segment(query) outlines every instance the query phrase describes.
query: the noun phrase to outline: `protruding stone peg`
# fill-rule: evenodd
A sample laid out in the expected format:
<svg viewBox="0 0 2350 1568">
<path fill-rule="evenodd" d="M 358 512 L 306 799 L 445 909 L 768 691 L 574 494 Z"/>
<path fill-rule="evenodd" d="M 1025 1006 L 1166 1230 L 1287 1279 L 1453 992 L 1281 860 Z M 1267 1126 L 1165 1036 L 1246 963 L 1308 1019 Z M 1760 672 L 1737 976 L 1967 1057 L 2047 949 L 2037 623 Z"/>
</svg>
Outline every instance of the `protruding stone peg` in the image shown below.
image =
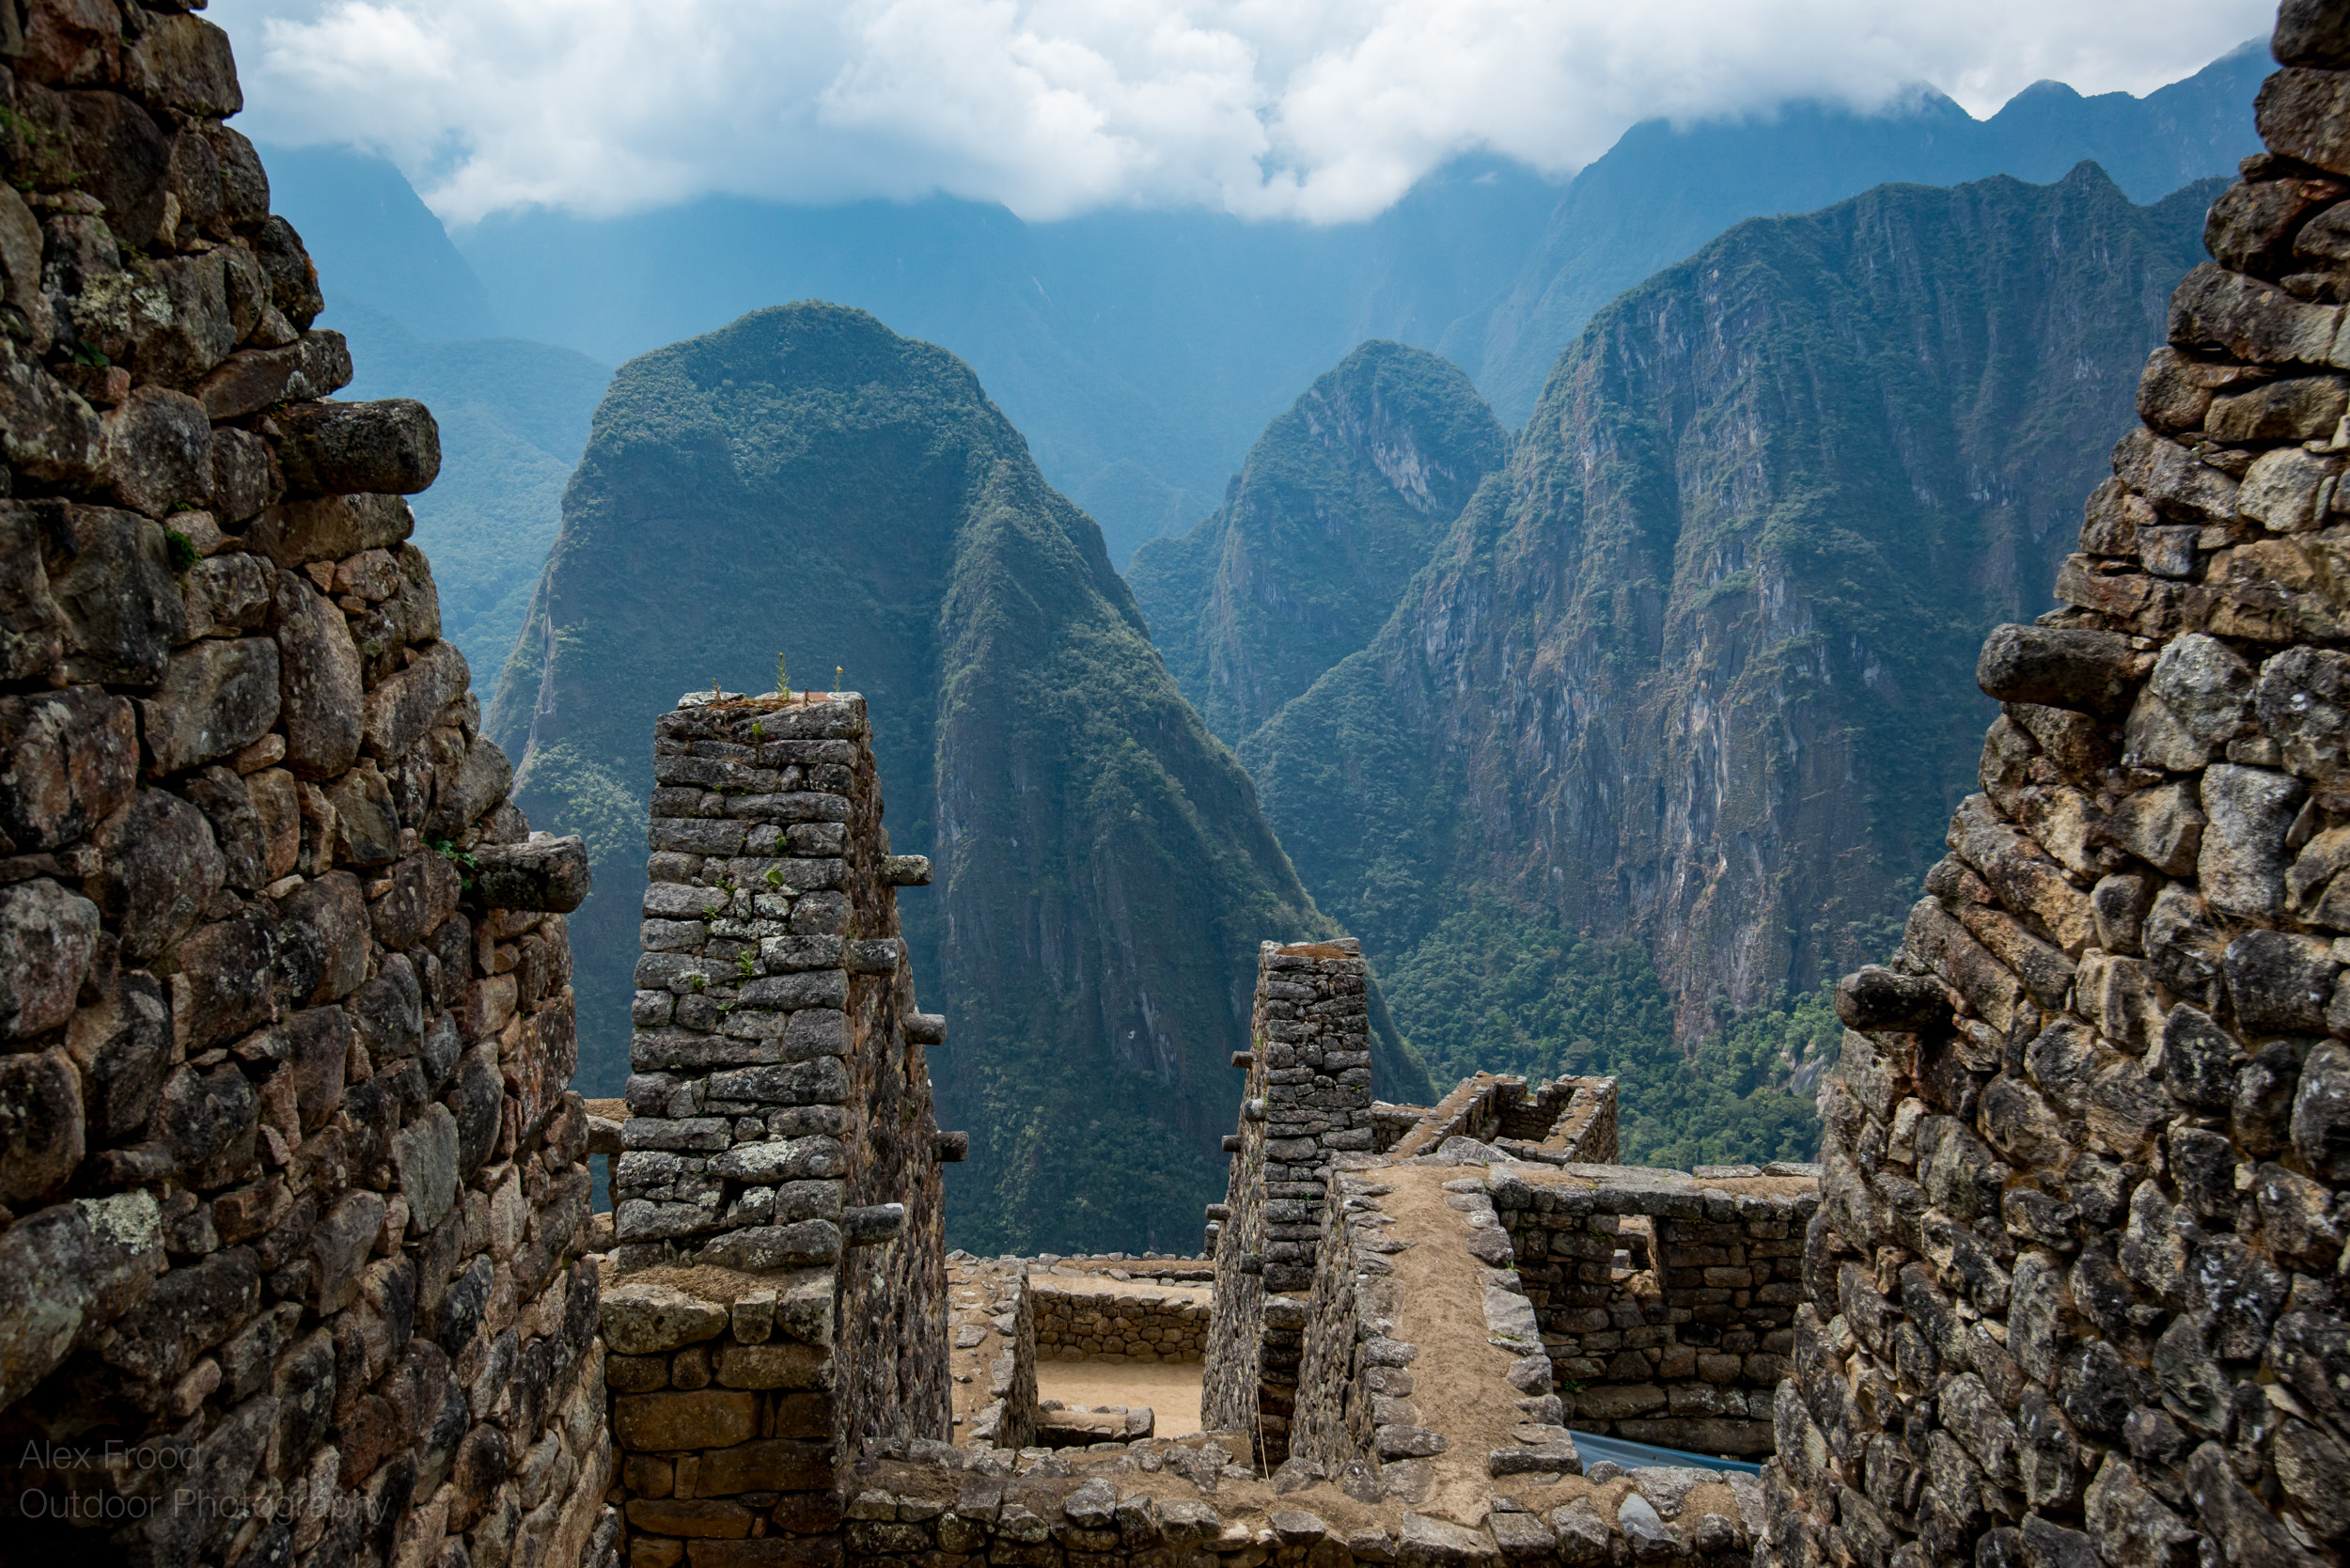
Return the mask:
<svg viewBox="0 0 2350 1568">
<path fill-rule="evenodd" d="M 579 835 L 556 838 L 534 834 L 526 843 L 483 846 L 473 851 L 472 878 L 485 903 L 492 907 L 569 914 L 580 907 L 590 888 L 590 870 L 584 844 Z"/>
<path fill-rule="evenodd" d="M 1263 1268 L 1263 1261 L 1261 1256 L 1257 1254 L 1245 1254 L 1238 1260 L 1237 1266 L 1238 1272 L 1247 1275 L 1261 1275 Z"/>
<path fill-rule="evenodd" d="M 1267 1101 L 1261 1097 L 1252 1097 L 1244 1101 L 1240 1110 L 1244 1120 L 1253 1121 L 1262 1121 L 1266 1120 L 1269 1112 Z"/>
<path fill-rule="evenodd" d="M 932 865 L 928 856 L 893 855 L 883 857 L 881 878 L 885 885 L 895 886 L 927 886 L 932 882 Z"/>
<path fill-rule="evenodd" d="M 947 1023 L 944 1014 L 917 1013 L 906 1014 L 901 1023 L 904 1036 L 909 1043 L 925 1045 L 941 1045 L 946 1042 Z"/>
<path fill-rule="evenodd" d="M 1239 1135 L 1224 1135 L 1221 1143 L 1222 1151 L 1228 1153 L 1237 1153 L 1241 1151 L 1242 1140 Z"/>
<path fill-rule="evenodd" d="M 1231 1054 L 1230 1064 L 1233 1068 L 1245 1070 L 1253 1067 L 1255 1058 L 1252 1051 L 1238 1051 Z"/>
<path fill-rule="evenodd" d="M 280 408 L 265 425 L 290 494 L 416 494 L 429 488 L 438 474 L 441 454 L 436 422 L 425 404 L 406 398 L 372 401 L 292 403 Z"/>
<path fill-rule="evenodd" d="M 1205 1214 L 1208 1220 L 1214 1221 L 1222 1221 L 1231 1218 L 1230 1205 L 1219 1203 L 1206 1205 Z"/>
<path fill-rule="evenodd" d="M 2100 713 L 2117 713 L 2129 706 L 2144 663 L 2125 635 L 2114 632 L 2012 624 L 1996 627 L 1984 640 L 1976 673 L 1980 688 L 1998 700 L 2037 704 Z"/>
<path fill-rule="evenodd" d="M 1859 1031 L 1914 1031 L 1949 1026 L 1953 1011 L 1947 990 L 1938 982 L 1927 978 L 1904 976 L 1881 966 L 1870 965 L 1841 978 L 1835 986 L 1834 1004 L 1838 1016 L 1847 1027 Z"/>
<path fill-rule="evenodd" d="M 942 1132 L 936 1135 L 935 1146 L 938 1159 L 943 1163 L 961 1163 L 967 1160 L 971 1137 L 966 1131 Z"/>
<path fill-rule="evenodd" d="M 902 1203 L 894 1203 L 852 1207 L 842 1210 L 840 1223 L 843 1244 L 850 1246 L 869 1245 L 894 1239 L 902 1233 L 906 1212 Z"/>
<path fill-rule="evenodd" d="M 1205 1251 L 1212 1253 L 1215 1250 L 1220 1239 L 1222 1225 L 1216 1222 L 1210 1222 L 1204 1227 Z"/>
</svg>

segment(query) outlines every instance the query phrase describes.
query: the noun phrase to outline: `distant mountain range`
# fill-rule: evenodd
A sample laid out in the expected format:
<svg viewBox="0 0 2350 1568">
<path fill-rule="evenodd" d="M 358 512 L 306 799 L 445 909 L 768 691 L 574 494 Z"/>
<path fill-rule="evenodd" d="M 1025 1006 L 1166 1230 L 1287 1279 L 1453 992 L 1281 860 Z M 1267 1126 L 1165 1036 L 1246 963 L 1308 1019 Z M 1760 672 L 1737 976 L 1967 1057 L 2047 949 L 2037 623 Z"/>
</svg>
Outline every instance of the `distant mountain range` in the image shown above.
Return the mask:
<svg viewBox="0 0 2350 1568">
<path fill-rule="evenodd" d="M 1030 443 L 1049 481 L 1095 515 L 1120 568 L 1145 540 L 1185 530 L 1213 510 L 1257 432 L 1319 374 L 1366 338 L 1389 338 L 1445 353 L 1466 371 L 1509 426 L 1525 420 L 1556 357 L 1606 301 L 1748 216 L 1810 211 L 1891 180 L 1943 184 L 2004 173 L 2045 182 L 2085 158 L 2098 161 L 2134 200 L 2150 201 L 2258 149 L 2249 110 L 2266 58 L 2251 44 L 2143 99 L 2039 84 L 1982 122 L 1930 88 L 1881 114 L 1801 103 L 1738 123 L 1642 124 L 1561 187 L 1503 159 L 1465 158 L 1437 171 L 1375 220 L 1324 227 L 1244 221 L 1209 212 L 1114 211 L 1029 225 L 997 206 L 946 198 L 807 209 L 720 198 L 632 217 L 596 220 L 539 209 L 496 215 L 449 242 L 387 164 L 348 152 L 266 149 L 284 209 L 319 256 L 337 305 L 366 304 L 426 342 L 506 334 L 565 347 L 607 365 L 769 306 L 811 297 L 859 306 L 969 361 Z"/>
</svg>

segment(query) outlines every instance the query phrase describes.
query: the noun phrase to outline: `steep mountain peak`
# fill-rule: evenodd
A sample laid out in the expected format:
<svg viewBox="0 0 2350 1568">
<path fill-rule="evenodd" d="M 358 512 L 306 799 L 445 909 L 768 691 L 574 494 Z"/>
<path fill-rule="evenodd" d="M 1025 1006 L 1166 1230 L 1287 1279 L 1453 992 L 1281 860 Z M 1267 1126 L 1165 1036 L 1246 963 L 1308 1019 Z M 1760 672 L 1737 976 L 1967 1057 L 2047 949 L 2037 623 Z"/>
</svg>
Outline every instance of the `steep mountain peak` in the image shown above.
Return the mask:
<svg viewBox="0 0 2350 1568">
<path fill-rule="evenodd" d="M 1172 672 L 1216 734 L 1234 745 L 1340 659 L 1367 644 L 1438 538 L 1485 477 L 1507 458 L 1509 437 L 1460 368 L 1429 352 L 1375 339 L 1359 346 L 1268 425 L 1228 491 L 1225 505 L 1183 537 L 1146 544 L 1136 558 L 1130 580 Z"/>
<path fill-rule="evenodd" d="M 773 684 L 780 652 L 795 687 L 854 686 L 868 699 L 893 849 L 932 857 L 934 890 L 902 908 L 903 933 L 951 1032 L 931 1059 L 942 1103 L 977 1134 L 950 1218 L 959 1243 L 988 1251 L 1051 1245 L 1142 1249 L 1188 1241 L 1220 1185 L 1230 1053 L 1247 1045 L 1248 970 L 1260 941 L 1332 935 L 1264 822 L 1248 779 L 1186 705 L 1153 650 L 1092 520 L 1046 484 L 1021 437 L 960 358 L 853 308 L 811 301 L 756 311 L 716 332 L 639 356 L 616 372 L 564 502 L 564 521 L 488 728 L 530 742 L 517 788 L 546 820 L 585 833 L 605 887 L 641 887 L 648 865 L 642 824 L 655 793 L 645 721 L 690 691 Z M 585 1074 L 594 1087 L 615 1088 L 623 1070 L 638 911 L 623 900 L 585 905 L 574 922 Z M 1425 1076 L 1373 1002 L 1379 1081 L 1404 1096 L 1426 1092 Z"/>
<path fill-rule="evenodd" d="M 2170 285 L 2200 250 L 2201 212 L 2186 201 L 2138 208 L 2093 163 L 2044 186 L 2001 176 L 1952 188 L 1888 184 L 1810 215 L 1748 220 L 1603 309 L 1557 365 L 1506 472 L 1477 492 L 1378 636 L 1255 732 L 1242 748 L 1274 822 L 1314 895 L 1399 976 L 1442 921 L 1489 897 L 1542 931 L 1640 941 L 1655 958 L 1683 1040 L 1870 956 L 1964 783 L 1985 703 L 1966 677 L 1985 627 L 2032 616 L 2105 454 L 2093 432 L 2127 415 L 2145 347 L 2160 340 Z M 1399 989 L 1398 1018 L 1434 1062 L 1454 1060 L 1443 1011 Z"/>
</svg>

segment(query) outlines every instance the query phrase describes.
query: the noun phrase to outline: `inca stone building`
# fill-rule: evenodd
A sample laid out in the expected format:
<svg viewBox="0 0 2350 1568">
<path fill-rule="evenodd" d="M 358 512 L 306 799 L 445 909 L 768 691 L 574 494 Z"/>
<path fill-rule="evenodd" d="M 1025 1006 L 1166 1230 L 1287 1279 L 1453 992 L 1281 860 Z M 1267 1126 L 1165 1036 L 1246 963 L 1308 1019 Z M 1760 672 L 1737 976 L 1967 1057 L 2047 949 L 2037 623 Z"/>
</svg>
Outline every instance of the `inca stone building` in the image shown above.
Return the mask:
<svg viewBox="0 0 2350 1568">
<path fill-rule="evenodd" d="M 437 432 L 418 404 L 333 402 L 352 368 L 249 144 L 222 122 L 240 102 L 226 37 L 174 3 L 13 0 L 0 22 L 0 1556 L 148 1564 L 808 1568 L 1346 1568 L 1350 1564 L 2340 1564 L 2350 1548 L 2350 6 L 2288 6 L 2260 119 L 2270 148 L 2213 210 L 2213 263 L 2188 276 L 2050 617 L 1988 639 L 1980 678 L 2005 707 L 1894 965 L 1848 978 L 1823 1166 L 1645 1170 L 1617 1166 L 1614 1082 L 1474 1076 L 1431 1108 L 1379 1103 L 1365 1049 L 1369 973 L 1351 942 L 1264 946 L 1227 1196 L 1199 1259 L 979 1260 L 944 1251 L 940 1195 L 964 1140 L 935 1126 L 925 1063 L 945 1025 L 918 1009 L 895 903 L 929 869 L 889 850 L 863 701 L 849 694 L 701 695 L 648 720 L 658 788 L 643 909 L 633 1074 L 624 1102 L 578 1099 L 564 917 L 588 891 L 578 843 L 530 835 L 446 644 L 405 502 L 437 469 Z M 1038 1398 L 1039 1357 L 1202 1362 L 1208 1432 L 1161 1438 L 1147 1410 L 1061 1411 Z M 1767 1459 L 1762 1472 L 1588 1463 L 1570 1431 Z M 589 1153 L 612 1157 L 613 1213 L 589 1214 Z"/>
</svg>

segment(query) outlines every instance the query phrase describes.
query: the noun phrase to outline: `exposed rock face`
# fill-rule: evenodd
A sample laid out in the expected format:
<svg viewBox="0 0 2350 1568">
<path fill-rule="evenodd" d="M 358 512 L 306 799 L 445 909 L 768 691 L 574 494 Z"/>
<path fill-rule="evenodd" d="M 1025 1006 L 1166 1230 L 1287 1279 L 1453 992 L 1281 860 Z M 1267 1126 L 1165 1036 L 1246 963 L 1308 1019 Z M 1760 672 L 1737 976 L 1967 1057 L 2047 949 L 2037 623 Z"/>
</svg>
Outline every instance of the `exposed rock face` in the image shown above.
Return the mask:
<svg viewBox="0 0 2350 1568">
<path fill-rule="evenodd" d="M 70 1553 L 133 1563 L 580 1562 L 600 1525 L 607 1476 L 594 1273 L 575 1261 L 589 1195 L 564 911 L 584 892 L 578 844 L 530 839 L 439 623 L 433 585 L 400 494 L 431 482 L 438 434 L 421 404 L 325 401 L 352 374 L 340 338 L 313 329 L 318 282 L 249 143 L 222 122 L 241 102 L 227 36 L 182 8 L 34 0 L 0 21 L 0 1426 L 24 1458 L 5 1502 L 10 1559 Z M 537 875 L 474 877 L 520 858 Z"/>
<path fill-rule="evenodd" d="M 1823 1203 L 1810 1229 L 1790 1380 L 1778 1388 L 1768 1536 L 1755 1560 L 2312 1564 L 2338 1560 L 2350 1536 L 2340 1496 L 2350 1466 L 2343 1222 L 2350 1216 L 2350 985 L 2342 957 L 2350 911 L 2334 892 L 2350 840 L 2340 742 L 2350 616 L 2336 561 L 2350 545 L 2350 520 L 2334 496 L 2345 455 L 2340 330 L 2350 203 L 2350 12 L 2340 5 L 2287 4 L 2259 115 L 2270 148 L 2209 211 L 2210 253 L 2171 296 L 2168 343 L 2147 361 L 2138 410 L 2057 580 L 2064 608 L 1989 639 L 1978 673 L 2004 706 L 1982 747 L 1979 793 L 1960 804 L 1894 965 L 1843 983 L 1844 1064 L 1825 1089 Z"/>
<path fill-rule="evenodd" d="M 1264 932 L 1310 936 L 1324 927 L 1258 810 L 1246 777 L 1199 724 L 1165 671 L 1090 521 L 1045 485 L 1021 440 L 960 361 L 855 311 L 807 304 L 758 312 L 719 332 L 639 357 L 617 374 L 567 499 L 564 527 L 493 713 L 493 730 L 526 746 L 519 792 L 542 819 L 584 825 L 612 886 L 633 886 L 643 864 L 642 815 L 656 787 L 641 718 L 715 681 L 771 685 L 780 651 L 795 684 L 827 690 L 837 670 L 872 702 L 872 747 L 890 784 L 891 839 L 934 862 L 939 891 L 906 905 L 904 933 L 916 965 L 942 996 L 954 1043 L 932 1059 L 942 1105 L 973 1131 L 972 1164 L 948 1192 L 949 1230 L 975 1248 L 1163 1246 L 1152 1228 L 1216 1196 L 1215 1146 L 1230 1051 L 1246 1044 L 1248 994 L 1234 979 Z M 575 927 L 604 1086 L 616 1088 L 629 975 L 640 956 L 637 909 L 589 903 Z M 1390 1080 L 1412 1079 L 1398 1051 Z"/>
<path fill-rule="evenodd" d="M 1365 343 L 1321 378 L 1259 437 L 1219 510 L 1185 535 L 1143 545 L 1127 575 L 1169 668 L 1214 733 L 1234 746 L 1343 657 L 1368 645 L 1478 483 L 1508 455 L 1508 436 L 1460 368 L 1434 355 L 1392 341 Z"/>
<path fill-rule="evenodd" d="M 1559 930 L 1645 940 L 1690 1039 L 1717 1022 L 1716 998 L 1745 1009 L 1869 956 L 1872 922 L 1898 913 L 1901 886 L 1931 857 L 1984 708 L 1963 677 L 1984 628 L 2034 612 L 2103 451 L 2080 433 L 2123 416 L 2170 284 L 2189 262 L 2201 199 L 2135 208 L 2091 165 L 2046 188 L 1999 179 L 1946 191 L 1890 186 L 1815 214 L 1747 223 L 1604 310 L 1563 358 L 1508 467 L 1471 501 L 1374 644 L 1336 667 L 1242 747 L 1271 818 L 1316 899 L 1391 966 L 1468 892 L 1496 892 Z"/>
</svg>

